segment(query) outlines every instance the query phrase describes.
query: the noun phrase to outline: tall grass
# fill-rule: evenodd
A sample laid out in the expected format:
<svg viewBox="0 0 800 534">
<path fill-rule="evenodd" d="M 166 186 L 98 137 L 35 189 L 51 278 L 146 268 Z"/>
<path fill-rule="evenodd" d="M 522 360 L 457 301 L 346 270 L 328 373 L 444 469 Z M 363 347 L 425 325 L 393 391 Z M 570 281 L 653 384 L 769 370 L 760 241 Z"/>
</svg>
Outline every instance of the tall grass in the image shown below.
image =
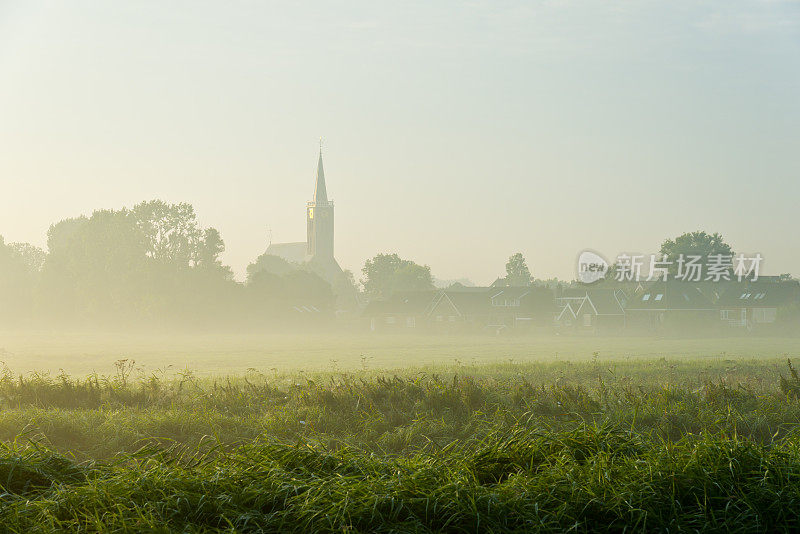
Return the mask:
<svg viewBox="0 0 800 534">
<path fill-rule="evenodd" d="M 698 530 L 757 531 L 800 529 L 800 442 L 796 430 L 800 415 L 800 378 L 792 367 L 772 362 L 604 362 L 596 360 L 582 364 L 464 366 L 393 373 L 248 374 L 237 378 L 197 379 L 188 371 L 177 378 L 137 375 L 133 362 L 119 362 L 116 375 L 84 377 L 0 374 L 0 438 L 6 443 L 0 454 L 0 522 L 7 531 L 137 531 L 474 532 Z"/>
</svg>

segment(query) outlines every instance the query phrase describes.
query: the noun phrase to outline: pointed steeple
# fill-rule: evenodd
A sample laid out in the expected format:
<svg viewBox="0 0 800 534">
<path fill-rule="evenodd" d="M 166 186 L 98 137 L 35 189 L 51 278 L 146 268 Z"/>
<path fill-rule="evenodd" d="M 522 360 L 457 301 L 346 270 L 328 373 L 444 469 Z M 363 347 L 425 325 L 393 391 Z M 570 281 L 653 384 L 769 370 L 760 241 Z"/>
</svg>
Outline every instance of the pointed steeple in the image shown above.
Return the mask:
<svg viewBox="0 0 800 534">
<path fill-rule="evenodd" d="M 318 204 L 321 203 L 327 203 L 328 201 L 325 180 L 323 165 L 321 141 L 320 143 L 320 149 L 318 163 L 314 196 L 314 202 Z"/>
</svg>

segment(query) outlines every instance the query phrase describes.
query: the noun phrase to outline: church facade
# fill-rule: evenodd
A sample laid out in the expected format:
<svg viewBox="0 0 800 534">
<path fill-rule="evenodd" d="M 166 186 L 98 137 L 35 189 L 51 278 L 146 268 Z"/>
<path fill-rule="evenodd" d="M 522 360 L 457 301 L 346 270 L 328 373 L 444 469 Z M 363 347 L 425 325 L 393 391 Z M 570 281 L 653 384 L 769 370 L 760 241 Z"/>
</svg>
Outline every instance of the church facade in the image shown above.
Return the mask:
<svg viewBox="0 0 800 534">
<path fill-rule="evenodd" d="M 337 307 L 350 308 L 356 305 L 356 291 L 334 257 L 334 202 L 328 198 L 327 188 L 323 164 L 322 152 L 320 149 L 313 199 L 306 204 L 307 242 L 302 242 L 270 244 L 265 253 L 280 257 L 287 261 L 300 265 L 305 265 L 328 282 L 337 298 Z"/>
</svg>

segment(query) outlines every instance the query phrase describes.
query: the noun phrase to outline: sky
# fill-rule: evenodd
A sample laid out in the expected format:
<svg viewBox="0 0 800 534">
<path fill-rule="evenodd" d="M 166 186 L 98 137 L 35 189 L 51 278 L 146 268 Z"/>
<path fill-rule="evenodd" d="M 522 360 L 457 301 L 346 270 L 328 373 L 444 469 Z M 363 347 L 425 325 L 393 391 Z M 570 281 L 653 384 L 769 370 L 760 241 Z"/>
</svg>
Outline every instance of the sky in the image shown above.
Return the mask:
<svg viewBox="0 0 800 534">
<path fill-rule="evenodd" d="M 508 256 L 522 251 L 535 277 L 573 279 L 577 254 L 588 247 L 612 258 L 621 252 L 656 253 L 663 239 L 694 230 L 720 231 L 737 252 L 761 253 L 763 273 L 800 273 L 798 206 L 800 179 L 800 0 L 638 1 L 314 2 L 0 1 L 0 233 L 7 242 L 25 241 L 44 247 L 49 224 L 101 208 L 119 208 L 154 198 L 193 204 L 203 225 L 218 228 L 227 246 L 223 258 L 241 278 L 246 267 L 272 242 L 305 241 L 305 204 L 312 197 L 319 141 L 322 136 L 328 193 L 336 203 L 336 255 L 342 267 L 358 273 L 366 259 L 380 252 L 392 252 L 429 266 L 438 279 L 466 278 L 483 285 L 503 274 Z"/>
</svg>

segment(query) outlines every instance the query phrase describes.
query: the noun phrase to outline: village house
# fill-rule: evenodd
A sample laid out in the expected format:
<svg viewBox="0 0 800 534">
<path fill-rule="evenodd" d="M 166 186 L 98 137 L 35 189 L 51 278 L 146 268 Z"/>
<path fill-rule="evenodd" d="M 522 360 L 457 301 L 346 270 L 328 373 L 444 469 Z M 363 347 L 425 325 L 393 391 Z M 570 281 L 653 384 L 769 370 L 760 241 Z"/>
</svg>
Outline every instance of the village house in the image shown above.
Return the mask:
<svg viewBox="0 0 800 534">
<path fill-rule="evenodd" d="M 435 290 L 430 291 L 417 291 L 397 292 L 387 299 L 373 300 L 367 306 L 362 315 L 369 319 L 370 331 L 392 331 L 415 330 L 426 322 L 430 305 L 437 293 Z"/>
<path fill-rule="evenodd" d="M 460 287 L 461 288 L 440 290 L 430 304 L 429 315 L 429 325 L 439 330 L 451 330 L 462 329 L 466 325 L 481 328 L 487 324 L 488 318 L 488 311 L 486 303 L 486 288 L 480 287 L 476 288 Z"/>
<path fill-rule="evenodd" d="M 797 281 L 790 280 L 782 281 L 771 279 L 764 279 L 753 282 L 744 282 L 731 287 L 723 294 L 718 303 L 720 320 L 729 327 L 736 328 L 744 328 L 749 330 L 777 322 L 782 309 L 800 301 L 800 286 Z"/>
<path fill-rule="evenodd" d="M 800 284 L 796 282 L 767 278 L 754 282 L 730 282 L 716 285 L 669 280 L 660 280 L 641 284 L 630 297 L 616 285 L 592 285 L 566 288 L 555 297 L 549 288 L 538 286 L 506 286 L 499 284 L 488 287 L 453 286 L 447 289 L 396 293 L 389 298 L 370 302 L 363 313 L 373 331 L 429 331 L 433 332 L 484 331 L 497 333 L 534 327 L 550 327 L 561 333 L 603 335 L 674 329 L 685 331 L 719 328 L 723 324 L 730 327 L 751 330 L 775 323 L 782 314 L 800 306 Z"/>
<path fill-rule="evenodd" d="M 549 324 L 549 319 L 555 310 L 552 291 L 546 287 L 532 286 L 523 286 L 517 287 L 510 286 L 506 287 L 492 287 L 489 291 L 489 301 L 490 305 L 488 326 L 494 328 L 530 328 L 536 326 L 543 326 Z"/>
<path fill-rule="evenodd" d="M 554 309 L 552 292 L 548 288 L 536 287 L 462 287 L 427 292 L 399 292 L 384 300 L 373 300 L 364 311 L 363 316 L 369 318 L 371 331 L 383 330 L 426 329 L 437 331 L 487 330 L 498 332 L 509 329 L 548 325 Z"/>
<path fill-rule="evenodd" d="M 672 280 L 658 280 L 644 286 L 634 293 L 625 305 L 626 317 L 626 326 L 634 329 L 659 330 L 669 327 L 676 328 L 701 328 L 713 325 L 717 312 L 717 307 L 695 283 Z"/>
<path fill-rule="evenodd" d="M 565 289 L 555 302 L 557 310 L 554 323 L 558 330 L 591 333 L 615 333 L 621 331 L 626 325 L 625 294 L 620 288 L 587 286 L 583 287 Z"/>
</svg>

